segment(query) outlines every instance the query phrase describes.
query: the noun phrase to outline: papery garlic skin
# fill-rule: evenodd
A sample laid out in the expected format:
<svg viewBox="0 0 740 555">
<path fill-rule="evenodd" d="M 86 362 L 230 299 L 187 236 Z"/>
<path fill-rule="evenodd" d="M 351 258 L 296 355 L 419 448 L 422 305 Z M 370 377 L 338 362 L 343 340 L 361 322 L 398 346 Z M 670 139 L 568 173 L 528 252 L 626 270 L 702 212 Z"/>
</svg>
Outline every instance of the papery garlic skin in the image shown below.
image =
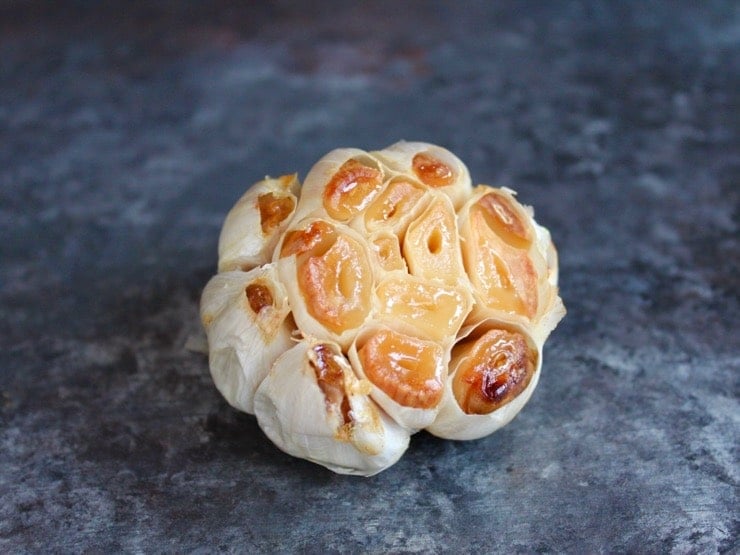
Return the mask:
<svg viewBox="0 0 740 555">
<path fill-rule="evenodd" d="M 209 281 L 202 295 L 200 307 L 201 320 L 206 332 L 209 348 L 209 365 L 215 385 L 230 404 L 236 408 L 250 414 L 254 413 L 253 397 L 255 392 L 277 357 L 293 345 L 292 336 L 293 329 L 289 321 L 290 308 L 287 301 L 287 293 L 278 278 L 273 266 L 266 265 L 247 272 L 232 271 L 218 274 Z"/>
<path fill-rule="evenodd" d="M 543 346 L 550 334 L 556 327 L 559 322 L 566 314 L 566 309 L 561 298 L 558 293 L 559 268 L 557 251 L 551 239 L 549 230 L 534 222 L 537 238 L 536 248 L 546 261 L 547 267 L 547 286 L 541 285 L 541 291 L 542 305 L 539 319 L 531 326 L 531 334 L 534 340 L 538 345 Z"/>
<path fill-rule="evenodd" d="M 257 391 L 255 398 L 255 410 L 259 425 L 268 437 L 282 450 L 291 455 L 303 458 L 324 466 L 338 473 L 368 476 L 378 473 L 395 463 L 408 447 L 409 433 L 383 413 L 367 395 L 370 386 L 357 378 L 337 345 L 313 339 L 307 339 L 294 346 L 277 360 Z M 333 363 L 341 370 L 342 383 L 338 386 L 348 403 L 347 423 L 340 412 L 333 408 L 318 383 L 315 365 L 316 349 L 329 349 Z"/>
<path fill-rule="evenodd" d="M 473 185 L 466 165 L 449 150 L 429 143 L 400 141 L 379 151 L 339 147 L 322 157 L 310 170 L 301 188 L 295 175 L 261 181 L 246 192 L 227 216 L 219 241 L 219 274 L 208 283 L 201 302 L 201 317 L 208 336 L 210 369 L 218 389 L 233 407 L 255 414 L 264 433 L 283 451 L 345 474 L 372 475 L 394 464 L 405 451 L 411 434 L 423 429 L 443 438 L 462 440 L 484 437 L 512 420 L 530 398 L 540 378 L 544 342 L 566 312 L 558 292 L 558 256 L 548 230 L 535 222 L 533 208 L 520 204 L 513 189 Z"/>
</svg>

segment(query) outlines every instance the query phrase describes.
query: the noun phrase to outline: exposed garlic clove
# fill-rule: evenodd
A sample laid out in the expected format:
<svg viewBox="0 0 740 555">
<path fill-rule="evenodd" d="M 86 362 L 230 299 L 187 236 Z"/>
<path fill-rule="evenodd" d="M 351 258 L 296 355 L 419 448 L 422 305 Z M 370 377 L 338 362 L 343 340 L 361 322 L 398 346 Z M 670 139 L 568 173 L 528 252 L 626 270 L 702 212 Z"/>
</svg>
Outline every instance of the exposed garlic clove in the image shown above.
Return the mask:
<svg viewBox="0 0 740 555">
<path fill-rule="evenodd" d="M 218 271 L 242 270 L 247 271 L 259 265 L 269 262 L 272 252 L 280 234 L 287 226 L 294 212 L 300 187 L 296 173 L 275 179 L 266 178 L 250 187 L 229 212 L 225 220 L 220 234 L 218 248 L 219 257 Z"/>
<path fill-rule="evenodd" d="M 374 325 L 366 328 L 350 348 L 349 358 L 358 375 L 372 383 L 371 397 L 398 423 L 413 432 L 426 427 L 434 421 L 438 412 L 447 378 L 447 354 L 439 344 L 397 332 L 387 327 Z"/>
<path fill-rule="evenodd" d="M 297 211 L 297 219 L 309 217 L 327 217 L 338 222 L 347 223 L 364 210 L 383 189 L 385 180 L 385 170 L 376 158 L 364 151 L 352 148 L 343 148 L 332 151 L 319 160 L 310 170 L 304 182 Z"/>
<path fill-rule="evenodd" d="M 530 216 L 508 190 L 480 186 L 475 189 L 472 197 L 459 212 L 459 225 L 462 254 L 466 272 L 472 284 L 478 307 L 522 321 L 533 321 L 543 308 L 539 300 L 541 288 L 548 287 L 546 263 L 535 244 L 535 233 Z"/>
<path fill-rule="evenodd" d="M 304 340 L 287 352 L 277 360 L 257 391 L 255 399 L 255 409 L 259 425 L 268 437 L 281 449 L 291 455 L 312 461 L 339 473 L 369 476 L 378 473 L 396 462 L 408 447 L 409 433 L 384 414 L 367 395 L 370 385 L 356 377 L 338 345 L 318 340 Z"/>
<path fill-rule="evenodd" d="M 369 205 L 363 215 L 362 222 L 364 229 L 371 233 L 379 231 L 389 231 L 394 233 L 402 239 L 410 222 L 414 220 L 420 211 L 425 207 L 428 200 L 427 187 L 414 179 L 404 175 L 391 177 L 385 187 Z"/>
<path fill-rule="evenodd" d="M 350 228 L 318 219 L 305 221 L 287 233 L 276 252 L 279 274 L 287 289 L 295 321 L 304 335 L 337 341 L 345 350 L 349 346 L 368 315 L 371 307 L 374 272 L 369 254 L 363 238 Z"/>
<path fill-rule="evenodd" d="M 208 338 L 209 363 L 211 374 L 217 388 L 232 406 L 249 413 L 254 413 L 253 399 L 255 391 L 277 357 L 294 344 L 291 338 L 292 328 L 288 317 L 290 310 L 286 292 L 271 264 L 245 272 L 233 271 L 218 274 L 211 279 L 204 290 L 200 306 L 200 316 Z"/>
<path fill-rule="evenodd" d="M 398 237 L 390 231 L 380 230 L 370 235 L 367 239 L 370 249 L 376 260 L 380 272 L 407 271 L 406 263 L 401 253 Z"/>
<path fill-rule="evenodd" d="M 432 281 L 440 281 L 450 285 L 461 284 L 461 280 L 464 276 L 455 211 L 450 201 L 446 196 L 437 195 L 426 208 L 423 213 L 410 224 L 406 233 L 403 244 L 403 252 L 411 274 Z"/>
<path fill-rule="evenodd" d="M 446 384 L 442 405 L 436 420 L 426 429 L 432 434 L 448 439 L 469 440 L 486 436 L 510 422 L 528 401 L 539 379 L 541 364 L 541 350 L 523 329 L 492 320 L 486 320 L 468 331 L 469 335 L 460 340 L 453 350 L 450 365 L 450 376 Z"/>
<path fill-rule="evenodd" d="M 448 150 L 432 144 L 421 142 L 410 142 L 400 141 L 380 151 L 371 153 L 387 165 L 390 169 L 416 178 L 422 183 L 429 187 L 448 195 L 456 210 L 462 205 L 470 194 L 471 186 L 471 181 L 468 169 L 460 159 Z"/>
<path fill-rule="evenodd" d="M 375 308 L 374 317 L 377 321 L 391 324 L 396 329 L 405 333 L 434 341 L 445 347 L 450 345 L 471 310 L 472 298 L 467 288 L 435 283 L 400 272 L 392 272 L 378 283 L 375 293 Z"/>
</svg>

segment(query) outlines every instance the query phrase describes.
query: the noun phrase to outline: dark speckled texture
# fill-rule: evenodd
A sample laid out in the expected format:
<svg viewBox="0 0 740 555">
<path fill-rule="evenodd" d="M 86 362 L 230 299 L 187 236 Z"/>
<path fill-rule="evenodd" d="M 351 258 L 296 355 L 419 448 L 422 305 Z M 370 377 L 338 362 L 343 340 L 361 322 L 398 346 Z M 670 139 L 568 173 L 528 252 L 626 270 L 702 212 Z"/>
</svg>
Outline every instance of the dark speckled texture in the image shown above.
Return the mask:
<svg viewBox="0 0 740 555">
<path fill-rule="evenodd" d="M 19 2 L 0 3 L 0 551 L 5 552 L 383 552 L 737 552 L 739 539 L 740 340 L 740 161 L 738 93 L 740 89 L 740 12 L 735 2 L 387 2 L 350 8 L 346 4 L 224 3 Z M 372 479 L 345 478 L 282 454 L 261 433 L 254 419 L 231 410 L 212 387 L 205 358 L 184 348 L 198 330 L 197 299 L 215 264 L 216 240 L 223 216 L 248 185 L 268 173 L 306 172 L 313 161 L 335 146 L 381 147 L 402 138 L 441 143 L 467 161 L 475 180 L 513 187 L 551 230 L 561 253 L 561 291 L 570 313 L 548 342 L 542 382 L 530 403 L 511 425 L 490 438 L 468 443 L 447 442 L 419 433 L 400 463 Z"/>
</svg>

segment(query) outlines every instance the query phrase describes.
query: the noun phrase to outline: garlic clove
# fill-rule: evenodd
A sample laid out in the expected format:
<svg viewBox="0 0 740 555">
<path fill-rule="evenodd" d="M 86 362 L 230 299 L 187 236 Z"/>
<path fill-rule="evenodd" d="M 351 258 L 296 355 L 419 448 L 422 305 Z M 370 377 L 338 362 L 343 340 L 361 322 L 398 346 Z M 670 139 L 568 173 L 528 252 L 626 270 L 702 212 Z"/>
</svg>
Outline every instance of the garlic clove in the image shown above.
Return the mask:
<svg viewBox="0 0 740 555">
<path fill-rule="evenodd" d="M 454 347 L 450 363 L 450 376 L 446 384 L 442 404 L 436 420 L 426 429 L 431 433 L 442 438 L 464 440 L 476 439 L 488 435 L 511 421 L 531 397 L 539 379 L 541 364 L 541 350 L 522 328 L 490 319 L 473 327 Z"/>
<path fill-rule="evenodd" d="M 352 148 L 341 148 L 332 151 L 323 157 L 311 168 L 304 182 L 297 211 L 297 219 L 309 217 L 326 217 L 337 222 L 347 223 L 366 208 L 384 188 L 386 171 L 376 158 L 364 151 Z"/>
<path fill-rule="evenodd" d="M 234 270 L 248 271 L 257 266 L 268 262 L 278 238 L 287 226 L 295 210 L 300 184 L 295 174 L 273 179 L 268 177 L 249 188 L 229 212 L 225 220 L 219 237 L 218 250 L 219 255 L 218 272 Z"/>
<path fill-rule="evenodd" d="M 291 455 L 312 461 L 339 473 L 369 476 L 378 473 L 396 462 L 408 447 L 409 433 L 384 414 L 367 395 L 369 388 L 367 382 L 358 379 L 336 343 L 307 339 L 297 344 L 278 359 L 260 386 L 255 397 L 255 411 L 261 429 L 280 449 Z"/>
<path fill-rule="evenodd" d="M 289 317 L 290 310 L 286 292 L 271 264 L 246 272 L 234 271 L 217 274 L 208 283 L 201 297 L 200 311 L 201 319 L 207 335 L 210 371 L 216 387 L 231 405 L 250 414 L 254 412 L 253 403 L 254 392 L 276 358 L 293 344 L 291 337 L 292 329 Z"/>
<path fill-rule="evenodd" d="M 476 305 L 470 320 L 479 321 L 492 316 L 529 326 L 532 335 L 538 344 L 542 344 L 566 312 L 557 290 L 557 253 L 551 241 L 549 231 L 535 222 L 532 209 L 522 205 L 516 200 L 514 191 L 506 188 L 494 188 L 482 185 L 475 188 L 471 197 L 458 213 L 458 222 L 464 266 L 473 289 Z"/>
<path fill-rule="evenodd" d="M 447 353 L 439 344 L 397 332 L 385 326 L 369 325 L 364 329 L 350 349 L 349 358 L 358 376 L 369 381 L 372 385 L 371 397 L 398 423 L 412 432 L 426 427 L 435 420 L 443 395 L 447 374 Z"/>
<path fill-rule="evenodd" d="M 541 310 L 540 295 L 541 287 L 547 286 L 547 271 L 545 261 L 535 246 L 535 232 L 531 223 L 531 218 L 508 190 L 480 186 L 475 189 L 472 197 L 459 212 L 459 222 L 462 256 L 466 272 L 471 283 L 478 306 L 501 316 L 506 315 L 520 321 L 533 321 Z M 482 318 L 476 314 L 477 320 Z"/>
<path fill-rule="evenodd" d="M 426 208 L 423 213 L 410 224 L 406 233 L 403 244 L 403 252 L 411 274 L 432 281 L 440 281 L 450 285 L 460 284 L 464 275 L 455 211 L 447 196 L 437 195 Z"/>
<path fill-rule="evenodd" d="M 350 228 L 319 219 L 300 222 L 297 227 L 287 232 L 276 253 L 279 275 L 287 290 L 296 323 L 305 335 L 337 341 L 344 349 L 348 348 L 370 311 L 374 278 L 373 258 L 367 249 L 365 239 Z"/>
<path fill-rule="evenodd" d="M 400 332 L 434 341 L 445 347 L 450 345 L 471 310 L 473 300 L 467 288 L 431 282 L 405 273 L 393 272 L 380 281 L 375 290 L 375 306 L 373 318 L 380 322 L 388 323 Z"/>
<path fill-rule="evenodd" d="M 443 193 L 449 197 L 455 209 L 459 208 L 470 194 L 471 188 L 471 181 L 468 169 L 460 159 L 447 149 L 429 143 L 400 141 L 380 151 L 371 153 L 384 163 L 392 170 L 409 176 L 413 176 L 428 187 Z"/>
<path fill-rule="evenodd" d="M 407 265 L 401 253 L 398 237 L 390 231 L 380 230 L 369 235 L 367 239 L 370 249 L 375 258 L 378 271 L 377 273 L 398 271 L 407 272 Z"/>
<path fill-rule="evenodd" d="M 379 231 L 390 231 L 396 234 L 399 238 L 403 238 L 407 227 L 424 207 L 428 199 L 427 187 L 412 178 L 404 175 L 390 177 L 385 187 L 369 205 L 364 212 L 362 222 L 366 230 L 371 233 Z"/>
</svg>

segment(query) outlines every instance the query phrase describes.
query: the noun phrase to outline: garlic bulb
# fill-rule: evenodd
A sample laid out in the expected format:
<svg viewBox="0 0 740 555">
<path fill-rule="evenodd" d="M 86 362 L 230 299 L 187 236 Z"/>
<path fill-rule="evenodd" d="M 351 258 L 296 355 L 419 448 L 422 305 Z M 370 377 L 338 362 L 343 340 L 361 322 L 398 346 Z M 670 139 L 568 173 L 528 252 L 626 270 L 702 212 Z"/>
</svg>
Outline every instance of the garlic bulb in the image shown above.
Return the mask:
<svg viewBox="0 0 740 555">
<path fill-rule="evenodd" d="M 330 152 L 314 165 L 301 188 L 295 175 L 263 180 L 247 191 L 227 216 L 219 242 L 219 273 L 206 285 L 201 302 L 201 316 L 209 341 L 209 362 L 215 385 L 233 407 L 255 414 L 262 430 L 282 450 L 344 474 L 372 475 L 395 463 L 408 447 L 409 437 L 421 428 L 449 440 L 482 438 L 509 422 L 523 408 L 539 381 L 544 341 L 566 312 L 558 293 L 558 258 L 548 230 L 534 222 L 532 209 L 519 204 L 512 190 L 479 185 L 473 189 L 467 167 L 452 152 L 433 144 L 402 141 L 376 152 L 344 147 Z"/>
</svg>

